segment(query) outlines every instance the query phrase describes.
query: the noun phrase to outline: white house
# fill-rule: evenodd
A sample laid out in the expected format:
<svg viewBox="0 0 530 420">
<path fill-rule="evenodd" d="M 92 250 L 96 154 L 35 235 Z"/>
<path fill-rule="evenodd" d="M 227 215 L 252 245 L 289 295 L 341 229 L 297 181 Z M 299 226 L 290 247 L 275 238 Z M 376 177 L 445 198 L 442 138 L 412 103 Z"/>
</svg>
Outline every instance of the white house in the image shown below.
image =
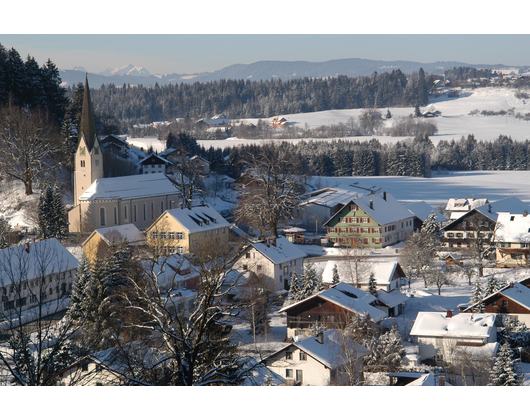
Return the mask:
<svg viewBox="0 0 530 420">
<path fill-rule="evenodd" d="M 300 276 L 303 271 L 303 260 L 308 256 L 299 247 L 282 237 L 283 238 L 270 238 L 265 241 L 252 243 L 247 246 L 242 252 L 240 257 L 234 262 L 234 269 L 251 271 L 264 281 L 267 288 L 272 292 L 276 292 L 283 289 L 288 290 L 290 286 L 291 273 L 295 272 Z"/>
<path fill-rule="evenodd" d="M 526 210 L 523 214 L 503 213 L 499 213 L 497 219 L 493 241 L 496 245 L 496 259 L 498 267 L 523 267 L 528 265 L 530 249 L 530 219 L 529 214 Z"/>
<path fill-rule="evenodd" d="M 155 154 L 151 154 L 139 162 L 142 167 L 142 173 L 145 174 L 163 173 L 167 173 L 167 167 L 172 166 L 172 162 L 169 161 Z"/>
<path fill-rule="evenodd" d="M 32 312 L 41 309 L 47 315 L 65 309 L 68 302 L 67 298 L 71 290 L 79 262 L 56 238 L 38 241 L 0 250 L 0 293 L 1 299 L 0 318 L 12 318 L 25 322 L 38 317 Z M 4 329 L 4 325 L 0 325 L 0 329 Z"/>
<path fill-rule="evenodd" d="M 453 198 L 449 199 L 444 211 L 450 212 L 450 219 L 453 220 L 458 219 L 459 217 L 475 208 L 483 206 L 489 203 L 488 199 L 484 198 L 476 199 L 475 198 L 469 199 L 467 197 L 463 199 Z"/>
<path fill-rule="evenodd" d="M 489 351 L 496 348 L 497 336 L 496 314 L 477 313 L 460 313 L 453 316 L 451 311 L 445 312 L 419 312 L 410 333 L 418 341 L 419 360 L 432 359 L 442 359 L 447 362 L 451 361 L 454 355 L 460 348 L 465 347 L 482 348 Z"/>
<path fill-rule="evenodd" d="M 353 375 L 352 382 L 360 378 L 362 371 L 362 357 L 367 353 L 367 349 L 345 336 L 337 330 L 333 329 L 305 339 L 301 341 L 292 343 L 266 358 L 263 362 L 271 371 L 283 377 L 292 384 L 296 384 L 312 386 L 347 385 L 351 383 L 349 372 Z M 344 365 L 348 365 L 351 369 L 346 369 Z"/>
</svg>

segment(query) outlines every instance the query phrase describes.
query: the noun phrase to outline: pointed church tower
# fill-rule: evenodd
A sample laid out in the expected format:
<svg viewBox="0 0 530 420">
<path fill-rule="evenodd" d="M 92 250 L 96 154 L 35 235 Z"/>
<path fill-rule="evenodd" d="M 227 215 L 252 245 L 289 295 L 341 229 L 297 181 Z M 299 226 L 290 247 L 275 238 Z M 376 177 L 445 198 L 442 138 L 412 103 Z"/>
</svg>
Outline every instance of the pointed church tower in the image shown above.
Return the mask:
<svg viewBox="0 0 530 420">
<path fill-rule="evenodd" d="M 103 159 L 96 133 L 96 128 L 88 82 L 88 77 L 86 74 L 86 79 L 82 109 L 82 113 L 79 131 L 79 139 L 75 159 L 74 184 L 74 204 L 76 207 L 79 203 L 79 198 L 94 181 L 104 177 L 103 168 Z"/>
</svg>

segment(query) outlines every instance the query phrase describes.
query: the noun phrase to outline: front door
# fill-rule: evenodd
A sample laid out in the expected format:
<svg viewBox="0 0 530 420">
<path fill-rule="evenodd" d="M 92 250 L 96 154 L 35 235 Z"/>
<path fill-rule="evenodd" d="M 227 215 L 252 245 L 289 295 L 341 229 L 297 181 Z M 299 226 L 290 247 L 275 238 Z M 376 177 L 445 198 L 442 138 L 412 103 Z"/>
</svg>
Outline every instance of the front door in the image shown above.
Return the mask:
<svg viewBox="0 0 530 420">
<path fill-rule="evenodd" d="M 296 382 L 300 382 L 301 385 L 303 382 L 303 375 L 302 370 L 296 370 Z"/>
</svg>

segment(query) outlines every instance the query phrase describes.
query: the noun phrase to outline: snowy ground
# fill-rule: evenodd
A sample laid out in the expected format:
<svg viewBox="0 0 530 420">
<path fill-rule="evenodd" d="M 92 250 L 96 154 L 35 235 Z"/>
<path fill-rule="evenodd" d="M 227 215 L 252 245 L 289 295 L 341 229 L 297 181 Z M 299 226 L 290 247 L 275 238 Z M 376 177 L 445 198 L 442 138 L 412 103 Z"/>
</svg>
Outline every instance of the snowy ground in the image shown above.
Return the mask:
<svg viewBox="0 0 530 420">
<path fill-rule="evenodd" d="M 410 297 L 405 306 L 404 313 L 397 317 L 384 320 L 383 324 L 388 327 L 395 324 L 404 337 L 408 340 L 408 335 L 419 311 L 433 311 L 444 312 L 448 310 L 459 313 L 459 305 L 470 303 L 473 286 L 469 284 L 467 279 L 460 275 L 454 273 L 453 278 L 455 284 L 451 286 L 443 286 L 440 296 L 435 286 L 424 287 L 423 281 L 412 282 L 410 289 L 407 284 L 402 287 L 402 292 Z M 245 348 L 255 356 L 261 355 L 265 356 L 285 345 L 284 339 L 286 335 L 286 314 L 277 314 L 281 306 L 272 307 L 271 316 L 271 331 L 265 336 L 257 336 L 255 344 L 248 323 L 241 323 L 234 326 L 237 341 Z M 494 273 L 496 278 L 505 282 L 520 280 L 530 276 L 530 269 L 485 269 L 485 275 L 481 280 L 482 289 L 486 286 L 488 277 Z M 314 255 L 323 254 L 333 255 L 337 253 L 337 249 L 314 246 L 299 246 L 306 252 Z M 530 386 L 530 363 L 522 363 L 522 369 L 525 374 L 524 385 Z M 326 265 L 327 261 L 312 263 L 317 273 L 321 273 Z M 395 249 L 380 250 L 390 257 L 395 255 Z M 405 344 L 412 345 L 411 341 Z"/>
<path fill-rule="evenodd" d="M 473 133 L 478 140 L 494 140 L 501 134 L 510 136 L 515 140 L 523 141 L 530 136 L 530 122 L 517 119 L 512 116 L 470 116 L 470 112 L 476 110 L 497 111 L 514 109 L 514 115 L 518 113 L 525 114 L 530 112 L 530 101 L 519 99 L 515 97 L 516 90 L 512 88 L 490 88 L 464 89 L 458 98 L 450 98 L 445 94 L 437 98 L 430 98 L 428 106 L 420 109 L 424 112 L 428 110 L 438 110 L 442 112 L 441 116 L 428 120 L 435 122 L 438 127 L 438 134 L 430 137 L 435 145 L 441 140 L 459 139 Z M 357 121 L 363 109 L 352 109 L 350 110 L 332 110 L 309 113 L 281 115 L 262 120 L 270 121 L 275 117 L 285 117 L 291 125 L 303 127 L 307 125 L 312 128 L 332 124 L 345 123 L 353 116 Z M 259 143 L 260 140 L 230 138 L 222 141 L 208 140 L 197 141 L 207 149 L 211 146 L 222 148 L 250 143 Z M 144 151 L 150 146 L 159 151 L 163 150 L 164 146 L 157 138 L 128 138 L 129 142 L 137 147 L 144 147 Z M 391 120 L 386 121 L 386 125 L 391 126 L 394 119 L 408 116 L 415 111 L 412 107 L 406 108 L 389 108 L 393 116 Z M 374 137 L 378 138 L 381 143 L 401 141 L 405 137 L 375 136 L 363 136 L 359 137 L 347 137 L 351 139 L 368 140 Z M 235 121 L 255 124 L 260 120 L 250 118 Z M 381 113 L 385 115 L 388 108 L 380 108 Z M 286 140 L 297 144 L 299 139 Z"/>
</svg>

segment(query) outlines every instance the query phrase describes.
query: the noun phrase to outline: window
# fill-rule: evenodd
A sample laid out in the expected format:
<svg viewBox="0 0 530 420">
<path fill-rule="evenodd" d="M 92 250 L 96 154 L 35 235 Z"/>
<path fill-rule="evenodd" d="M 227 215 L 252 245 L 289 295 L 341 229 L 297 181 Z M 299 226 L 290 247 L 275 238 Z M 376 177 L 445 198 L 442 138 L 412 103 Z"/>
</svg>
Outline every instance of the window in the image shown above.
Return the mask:
<svg viewBox="0 0 530 420">
<path fill-rule="evenodd" d="M 136 203 L 133 207 L 133 218 L 134 222 L 137 222 L 137 207 Z"/>
<path fill-rule="evenodd" d="M 85 167 L 85 161 L 83 160 L 80 161 L 80 166 L 83 167 Z"/>
<path fill-rule="evenodd" d="M 502 303 L 502 308 L 506 309 L 508 306 L 508 302 L 507 300 L 503 300 Z"/>
<path fill-rule="evenodd" d="M 98 167 L 99 167 L 99 160 L 95 160 L 95 166 Z"/>
<path fill-rule="evenodd" d="M 292 354 L 292 352 L 288 351 L 286 353 L 286 360 L 291 360 L 293 359 Z"/>
<path fill-rule="evenodd" d="M 307 359 L 307 354 L 305 352 L 301 351 L 300 350 L 299 359 L 299 360 L 304 361 L 308 360 Z"/>
<path fill-rule="evenodd" d="M 147 220 L 147 216 L 146 203 L 143 203 L 143 219 L 144 221 Z"/>
<path fill-rule="evenodd" d="M 164 211 L 164 203 L 162 200 L 160 203 L 160 213 L 161 215 Z"/>
<path fill-rule="evenodd" d="M 154 202 L 151 202 L 151 219 L 154 219 Z"/>
<path fill-rule="evenodd" d="M 82 362 L 81 365 L 82 372 L 83 371 L 88 371 L 88 362 L 84 361 L 86 362 Z"/>
<path fill-rule="evenodd" d="M 105 213 L 105 208 L 101 207 L 103 208 L 100 208 L 100 225 L 102 226 L 106 226 Z"/>
<path fill-rule="evenodd" d="M 293 370 L 291 369 L 286 369 L 286 377 L 288 378 L 292 378 L 293 376 Z"/>
<path fill-rule="evenodd" d="M 124 209 L 124 221 L 127 222 L 128 220 L 127 210 L 127 206 L 125 204 Z"/>
<path fill-rule="evenodd" d="M 302 370 L 296 370 L 296 381 L 302 383 L 303 379 L 303 375 Z"/>
<path fill-rule="evenodd" d="M 492 302 L 492 306 L 495 307 L 497 307 L 498 306 L 497 301 L 498 300 L 496 300 Z"/>
<path fill-rule="evenodd" d="M 118 223 L 118 216 L 117 207 L 114 207 L 114 224 L 117 225 Z"/>
<path fill-rule="evenodd" d="M 257 271 L 262 271 L 262 265 L 257 265 Z"/>
</svg>

